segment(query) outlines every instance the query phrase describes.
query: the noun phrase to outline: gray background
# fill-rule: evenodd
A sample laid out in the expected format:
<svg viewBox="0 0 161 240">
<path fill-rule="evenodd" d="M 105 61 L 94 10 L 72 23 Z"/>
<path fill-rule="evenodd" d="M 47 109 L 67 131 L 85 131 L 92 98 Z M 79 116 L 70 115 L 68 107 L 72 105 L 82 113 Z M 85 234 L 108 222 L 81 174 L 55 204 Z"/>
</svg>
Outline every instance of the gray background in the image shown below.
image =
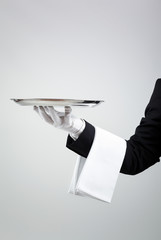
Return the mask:
<svg viewBox="0 0 161 240">
<path fill-rule="evenodd" d="M 42 121 L 30 107 L 21 107 L 8 99 L 13 98 L 47 97 L 91 99 L 104 99 L 105 103 L 96 108 L 86 109 L 73 109 L 73 113 L 96 125 L 127 139 L 134 133 L 135 128 L 139 123 L 152 92 L 156 79 L 161 76 L 161 25 L 161 1 L 153 0 L 105 0 L 83 0 L 79 1 L 59 0 L 0 0 L 0 94 L 1 106 L 0 129 L 1 144 L 0 157 L 0 238 L 4 240 L 86 240 L 101 239 L 148 240 L 161 238 L 161 215 L 160 210 L 161 192 L 160 188 L 161 182 L 161 167 L 159 163 L 139 175 L 129 176 L 120 174 L 111 205 L 96 200 L 74 196 L 67 193 L 76 159 L 76 155 L 65 147 L 67 134 L 48 125 Z"/>
</svg>

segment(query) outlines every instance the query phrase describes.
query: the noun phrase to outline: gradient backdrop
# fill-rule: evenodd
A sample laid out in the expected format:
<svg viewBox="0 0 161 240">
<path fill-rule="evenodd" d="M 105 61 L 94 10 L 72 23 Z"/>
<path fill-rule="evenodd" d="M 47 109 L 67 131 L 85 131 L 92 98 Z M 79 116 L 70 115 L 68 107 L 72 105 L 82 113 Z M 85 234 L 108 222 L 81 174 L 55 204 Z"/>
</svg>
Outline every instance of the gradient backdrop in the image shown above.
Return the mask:
<svg viewBox="0 0 161 240">
<path fill-rule="evenodd" d="M 161 164 L 159 163 L 139 175 L 129 176 L 120 174 L 111 205 L 95 200 L 71 195 L 67 193 L 76 159 L 76 154 L 65 147 L 67 134 L 48 125 L 42 121 L 30 107 L 22 107 L 12 102 L 9 98 L 21 98 L 40 97 L 94 99 L 104 99 L 105 103 L 95 108 L 74 108 L 73 113 L 96 125 L 127 139 L 134 133 L 136 127 L 139 123 L 153 90 L 156 79 L 161 76 L 161 1 L 157 0 L 51 0 L 0 0 L 0 85 L 1 114 L 0 122 L 0 240 L 104 240 L 108 239 L 113 240 L 157 240 L 161 238 L 161 186 Z"/>
</svg>

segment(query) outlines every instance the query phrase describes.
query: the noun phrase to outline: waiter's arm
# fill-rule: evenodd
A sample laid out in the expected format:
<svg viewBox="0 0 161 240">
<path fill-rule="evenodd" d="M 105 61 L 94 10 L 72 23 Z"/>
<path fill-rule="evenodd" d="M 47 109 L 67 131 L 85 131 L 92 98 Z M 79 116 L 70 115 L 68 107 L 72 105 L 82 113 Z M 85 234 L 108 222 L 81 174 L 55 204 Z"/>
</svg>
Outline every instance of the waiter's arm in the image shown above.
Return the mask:
<svg viewBox="0 0 161 240">
<path fill-rule="evenodd" d="M 127 145 L 126 152 L 120 172 L 126 174 L 134 175 L 139 173 L 143 171 L 154 164 L 159 161 L 159 157 L 161 156 L 161 79 L 158 79 L 155 86 L 154 90 L 149 103 L 145 111 L 145 117 L 141 119 L 140 125 L 136 128 L 135 134 L 127 141 Z M 69 135 L 67 141 L 67 147 L 82 156 L 87 157 L 92 145 L 95 135 L 95 128 L 90 124 L 86 121 L 86 126 L 84 130 L 75 142 Z"/>
</svg>

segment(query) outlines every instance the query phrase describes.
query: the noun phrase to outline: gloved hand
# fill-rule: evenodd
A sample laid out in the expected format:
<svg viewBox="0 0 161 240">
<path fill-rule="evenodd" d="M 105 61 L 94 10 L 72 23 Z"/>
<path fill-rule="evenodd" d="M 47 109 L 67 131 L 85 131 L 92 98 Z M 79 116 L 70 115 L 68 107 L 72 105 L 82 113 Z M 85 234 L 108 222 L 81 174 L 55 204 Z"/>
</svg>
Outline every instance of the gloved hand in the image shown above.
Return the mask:
<svg viewBox="0 0 161 240">
<path fill-rule="evenodd" d="M 44 106 L 46 107 L 38 106 L 34 106 L 34 110 L 38 113 L 40 117 L 48 123 L 56 127 L 64 130 L 68 132 L 73 139 L 76 140 L 83 131 L 85 127 L 85 121 L 82 119 L 77 118 L 72 115 L 71 114 L 72 110 L 71 107 L 67 106 L 65 106 L 65 112 L 60 112 L 55 110 L 54 107 L 50 106 Z"/>
</svg>

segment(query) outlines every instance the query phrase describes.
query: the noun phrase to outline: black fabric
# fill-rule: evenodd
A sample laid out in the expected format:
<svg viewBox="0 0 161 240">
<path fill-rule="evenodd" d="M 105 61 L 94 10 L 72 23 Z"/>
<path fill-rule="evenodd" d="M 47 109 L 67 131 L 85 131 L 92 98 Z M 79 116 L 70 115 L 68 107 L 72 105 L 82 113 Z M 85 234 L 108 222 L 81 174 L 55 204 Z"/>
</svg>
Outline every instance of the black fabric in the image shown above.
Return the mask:
<svg viewBox="0 0 161 240">
<path fill-rule="evenodd" d="M 123 173 L 132 175 L 137 174 L 143 171 L 154 164 L 160 161 L 159 158 L 161 155 L 161 79 L 158 79 L 155 85 L 155 87 L 152 95 L 148 105 L 147 106 L 145 110 L 145 117 L 142 118 L 140 123 L 138 127 L 136 128 L 135 133 L 127 142 L 127 147 L 125 157 L 120 172 Z"/>
<path fill-rule="evenodd" d="M 86 158 L 87 157 L 93 142 L 95 133 L 95 128 L 91 124 L 86 121 L 85 120 L 86 125 L 84 131 L 80 134 L 79 138 L 75 141 L 68 135 L 66 147 L 78 154 Z"/>
<path fill-rule="evenodd" d="M 139 173 L 143 171 L 157 162 L 159 162 L 159 158 L 161 155 L 161 79 L 158 79 L 156 82 L 153 93 L 149 102 L 145 110 L 145 117 L 142 118 L 140 123 L 138 127 L 136 128 L 135 133 L 127 142 L 127 147 L 125 155 L 122 166 L 120 172 L 125 174 L 134 175 Z M 77 140 L 75 141 L 69 137 L 67 141 L 67 147 L 82 156 L 87 157 L 93 142 L 94 137 L 95 133 L 95 128 L 90 124 L 86 122 L 86 128 Z"/>
</svg>

